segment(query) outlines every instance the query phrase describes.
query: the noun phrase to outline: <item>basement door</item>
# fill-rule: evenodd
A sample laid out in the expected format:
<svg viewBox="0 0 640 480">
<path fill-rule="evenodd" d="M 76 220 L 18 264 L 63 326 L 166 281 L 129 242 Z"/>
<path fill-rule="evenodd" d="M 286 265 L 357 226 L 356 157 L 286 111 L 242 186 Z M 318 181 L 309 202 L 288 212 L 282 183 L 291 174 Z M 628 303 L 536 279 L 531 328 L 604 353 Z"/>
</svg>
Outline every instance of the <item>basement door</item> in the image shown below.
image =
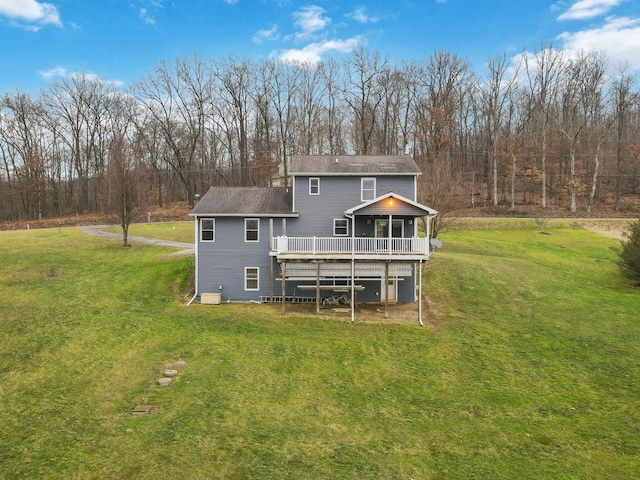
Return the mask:
<svg viewBox="0 0 640 480">
<path fill-rule="evenodd" d="M 397 283 L 396 279 L 391 279 L 390 277 L 385 289 L 385 281 L 386 280 L 382 279 L 381 286 L 381 304 L 387 301 L 392 302 L 397 302 Z"/>
</svg>

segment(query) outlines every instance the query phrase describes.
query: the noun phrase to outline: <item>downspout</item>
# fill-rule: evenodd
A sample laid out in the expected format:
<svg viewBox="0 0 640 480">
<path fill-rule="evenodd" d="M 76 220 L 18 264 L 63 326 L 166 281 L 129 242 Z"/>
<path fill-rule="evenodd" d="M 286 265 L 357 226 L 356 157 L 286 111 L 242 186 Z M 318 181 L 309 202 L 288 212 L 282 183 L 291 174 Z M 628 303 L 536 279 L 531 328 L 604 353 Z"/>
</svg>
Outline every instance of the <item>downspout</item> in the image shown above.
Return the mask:
<svg viewBox="0 0 640 480">
<path fill-rule="evenodd" d="M 422 261 L 421 259 L 418 265 L 419 271 L 419 286 L 418 290 L 419 300 L 419 325 L 423 327 L 422 316 Z"/>
<path fill-rule="evenodd" d="M 195 249 L 194 247 L 195 269 L 195 290 L 194 295 L 191 299 L 187 304 L 188 307 L 194 300 L 198 294 L 198 270 L 199 272 L 198 265 L 198 246 L 199 231 L 198 233 L 199 227 L 199 219 L 196 215 L 194 225 L 194 243 Z"/>
</svg>

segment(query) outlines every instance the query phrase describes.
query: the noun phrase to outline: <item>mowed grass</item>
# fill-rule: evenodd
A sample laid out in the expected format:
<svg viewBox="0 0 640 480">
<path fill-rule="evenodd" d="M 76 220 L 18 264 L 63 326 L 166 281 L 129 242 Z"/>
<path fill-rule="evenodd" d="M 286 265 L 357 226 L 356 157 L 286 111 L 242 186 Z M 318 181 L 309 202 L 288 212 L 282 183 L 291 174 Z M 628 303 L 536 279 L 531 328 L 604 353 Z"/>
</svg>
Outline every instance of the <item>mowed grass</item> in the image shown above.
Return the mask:
<svg viewBox="0 0 640 480">
<path fill-rule="evenodd" d="M 129 235 L 138 236 L 189 243 L 194 243 L 194 222 L 190 221 L 184 222 L 148 223 L 141 223 L 131 224 L 129 228 Z M 106 228 L 105 230 L 111 232 L 122 234 L 122 228 L 119 226 Z"/>
<path fill-rule="evenodd" d="M 72 229 L 0 233 L 0 422 L 0 478 L 133 478 L 148 479 L 337 478 L 370 479 L 487 478 L 637 478 L 640 467 L 640 291 L 628 288 L 613 264 L 615 241 L 574 229 L 552 229 L 547 236 L 529 228 L 448 232 L 440 236 L 445 246 L 433 256 L 424 279 L 430 323 L 426 327 L 370 323 L 360 319 L 353 325 L 345 318 L 282 316 L 279 308 L 266 305 L 186 306 L 193 267 L 192 258 L 157 260 L 171 249 L 140 245 L 122 249 L 118 242 L 94 238 Z M 156 386 L 164 367 L 181 358 L 187 362 L 171 387 Z M 131 409 L 141 403 L 155 406 L 150 416 L 133 416 Z"/>
</svg>

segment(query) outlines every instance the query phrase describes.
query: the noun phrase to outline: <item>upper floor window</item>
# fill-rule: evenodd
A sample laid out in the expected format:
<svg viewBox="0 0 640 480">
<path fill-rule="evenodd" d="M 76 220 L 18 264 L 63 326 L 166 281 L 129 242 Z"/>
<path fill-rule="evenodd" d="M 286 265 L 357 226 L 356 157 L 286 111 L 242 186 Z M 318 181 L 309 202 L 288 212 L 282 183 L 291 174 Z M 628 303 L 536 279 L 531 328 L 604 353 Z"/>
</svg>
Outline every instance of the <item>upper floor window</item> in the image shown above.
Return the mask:
<svg viewBox="0 0 640 480">
<path fill-rule="evenodd" d="M 309 195 L 319 195 L 320 193 L 320 178 L 316 177 L 312 177 L 310 178 L 309 179 Z"/>
<path fill-rule="evenodd" d="M 206 242 L 211 242 L 215 241 L 215 219 L 211 218 L 201 219 L 200 224 L 200 237 L 201 241 Z"/>
<path fill-rule="evenodd" d="M 245 221 L 245 242 L 259 242 L 259 219 L 251 218 L 247 218 Z"/>
<path fill-rule="evenodd" d="M 376 178 L 361 178 L 361 201 L 367 201 L 372 200 L 376 198 Z"/>
<path fill-rule="evenodd" d="M 348 234 L 348 220 L 346 219 L 334 219 L 334 236 L 347 236 Z"/>
</svg>

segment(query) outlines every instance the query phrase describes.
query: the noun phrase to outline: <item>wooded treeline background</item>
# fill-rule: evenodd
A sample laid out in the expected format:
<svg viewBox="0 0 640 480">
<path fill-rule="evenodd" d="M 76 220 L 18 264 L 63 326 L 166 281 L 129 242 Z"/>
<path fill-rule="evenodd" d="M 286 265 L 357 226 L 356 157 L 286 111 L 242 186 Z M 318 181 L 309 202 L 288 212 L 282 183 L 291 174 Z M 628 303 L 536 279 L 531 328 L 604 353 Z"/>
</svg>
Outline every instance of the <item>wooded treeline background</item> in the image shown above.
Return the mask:
<svg viewBox="0 0 640 480">
<path fill-rule="evenodd" d="M 76 76 L 51 84 L 36 97 L 20 92 L 3 93 L 0 102 L 0 220 L 28 220 L 91 212 L 107 213 L 180 201 L 192 202 L 214 185 L 269 185 L 279 171 L 286 180 L 290 156 L 302 154 L 413 154 L 423 172 L 419 187 L 419 201 L 442 211 L 480 205 L 559 207 L 572 211 L 590 211 L 597 206 L 634 211 L 640 192 L 640 100 L 633 75 L 627 67 L 608 67 L 606 54 L 583 53 L 570 59 L 548 44 L 536 52 L 520 56 L 517 62 L 501 54 L 489 60 L 482 72 L 473 72 L 468 62 L 449 51 L 436 51 L 426 59 L 393 64 L 376 52 L 359 47 L 342 60 L 330 59 L 320 64 L 291 64 L 273 60 L 253 61 L 230 56 L 220 59 L 185 58 L 159 63 L 150 74 L 125 90 L 90 76 Z"/>
</svg>

